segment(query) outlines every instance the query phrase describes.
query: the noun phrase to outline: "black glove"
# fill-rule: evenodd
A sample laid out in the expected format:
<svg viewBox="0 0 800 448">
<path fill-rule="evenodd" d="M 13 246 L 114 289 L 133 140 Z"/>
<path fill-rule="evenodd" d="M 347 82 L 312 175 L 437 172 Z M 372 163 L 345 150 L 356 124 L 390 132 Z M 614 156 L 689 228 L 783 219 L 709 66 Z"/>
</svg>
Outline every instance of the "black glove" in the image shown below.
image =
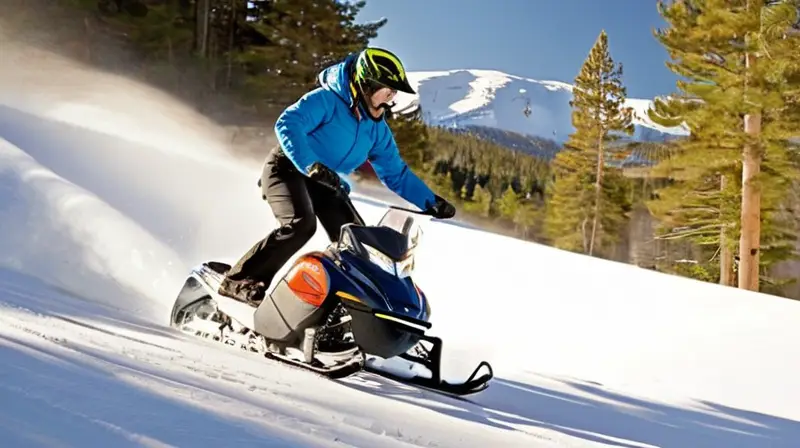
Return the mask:
<svg viewBox="0 0 800 448">
<path fill-rule="evenodd" d="M 426 212 L 436 218 L 441 219 L 447 219 L 451 218 L 455 215 L 456 211 L 455 207 L 443 198 L 435 194 L 435 202 L 427 208 Z"/>
<path fill-rule="evenodd" d="M 344 182 L 342 180 L 338 174 L 320 162 L 314 162 L 308 170 L 308 177 L 315 181 L 327 186 L 335 190 L 344 192 L 345 194 L 349 194 L 349 186 Z"/>
</svg>

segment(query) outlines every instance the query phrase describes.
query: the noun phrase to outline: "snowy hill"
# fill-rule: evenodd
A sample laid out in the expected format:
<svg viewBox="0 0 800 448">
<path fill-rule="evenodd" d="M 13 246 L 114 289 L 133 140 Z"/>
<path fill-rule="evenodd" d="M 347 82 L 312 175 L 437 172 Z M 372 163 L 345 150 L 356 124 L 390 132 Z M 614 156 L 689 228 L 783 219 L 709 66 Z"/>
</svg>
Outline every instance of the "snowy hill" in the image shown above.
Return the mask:
<svg viewBox="0 0 800 448">
<path fill-rule="evenodd" d="M 16 64 L 0 69 L 0 402 L 0 439 L 8 447 L 69 446 L 129 447 L 216 446 L 331 447 L 654 447 L 796 447 L 800 438 L 800 302 L 675 277 L 527 243 L 447 222 L 427 222 L 414 278 L 432 301 L 434 333 L 445 340 L 445 373 L 463 377 L 479 358 L 493 362 L 497 380 L 485 391 L 465 401 L 444 397 L 368 374 L 332 381 L 268 362 L 252 354 L 192 338 L 167 327 L 168 312 L 190 266 L 207 259 L 235 259 L 274 224 L 269 208 L 261 201 L 254 180 L 262 168 L 233 161 L 216 126 L 166 96 L 123 80 L 28 52 L 10 55 Z M 357 186 L 354 203 L 371 223 L 396 197 Z M 326 241 L 322 228 L 304 249 L 317 248 Z M 47 74 L 60 73 L 57 84 Z"/>
<path fill-rule="evenodd" d="M 409 72 L 408 76 L 418 95 L 398 93 L 396 110 L 414 110 L 418 104 L 422 106 L 424 119 L 428 124 L 461 128 L 473 125 L 493 127 L 522 134 L 526 134 L 564 142 L 573 130 L 569 102 L 572 98 L 573 86 L 565 82 L 535 80 L 489 70 L 465 70 Z M 659 141 L 688 134 L 685 128 L 666 128 L 651 121 L 645 114 L 653 100 L 629 98 L 625 104 L 635 111 L 635 133 L 630 139 L 637 141 Z M 523 111 L 530 106 L 530 115 L 526 116 Z"/>
</svg>

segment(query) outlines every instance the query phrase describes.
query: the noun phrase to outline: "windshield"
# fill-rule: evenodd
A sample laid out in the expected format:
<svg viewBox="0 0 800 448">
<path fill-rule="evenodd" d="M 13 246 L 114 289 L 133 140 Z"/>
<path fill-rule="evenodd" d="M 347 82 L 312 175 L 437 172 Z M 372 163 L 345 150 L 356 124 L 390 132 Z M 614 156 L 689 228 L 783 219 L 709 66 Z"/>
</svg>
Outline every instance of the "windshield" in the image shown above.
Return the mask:
<svg viewBox="0 0 800 448">
<path fill-rule="evenodd" d="M 379 267 L 389 274 L 402 278 L 410 276 L 413 272 L 414 266 L 415 251 L 421 241 L 422 231 L 420 226 L 414 215 L 401 210 L 389 209 L 376 227 L 349 226 L 339 243 Z"/>
<path fill-rule="evenodd" d="M 394 209 L 389 209 L 379 221 L 378 226 L 388 227 L 404 235 L 407 239 L 408 250 L 412 253 L 419 244 L 422 236 L 422 230 L 420 225 L 414 214 L 405 211 Z"/>
</svg>

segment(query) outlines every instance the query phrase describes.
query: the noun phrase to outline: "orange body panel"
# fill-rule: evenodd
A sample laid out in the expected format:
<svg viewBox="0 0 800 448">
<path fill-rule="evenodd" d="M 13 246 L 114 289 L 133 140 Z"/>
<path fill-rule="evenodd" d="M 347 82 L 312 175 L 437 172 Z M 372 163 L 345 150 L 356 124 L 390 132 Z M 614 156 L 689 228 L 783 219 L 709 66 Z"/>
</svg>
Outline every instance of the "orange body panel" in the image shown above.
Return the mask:
<svg viewBox="0 0 800 448">
<path fill-rule="evenodd" d="M 290 270 L 285 278 L 290 289 L 302 300 L 310 304 L 318 307 L 323 303 L 329 292 L 329 281 L 327 272 L 321 262 L 315 258 L 310 256 L 305 256 L 300 258 Z"/>
</svg>

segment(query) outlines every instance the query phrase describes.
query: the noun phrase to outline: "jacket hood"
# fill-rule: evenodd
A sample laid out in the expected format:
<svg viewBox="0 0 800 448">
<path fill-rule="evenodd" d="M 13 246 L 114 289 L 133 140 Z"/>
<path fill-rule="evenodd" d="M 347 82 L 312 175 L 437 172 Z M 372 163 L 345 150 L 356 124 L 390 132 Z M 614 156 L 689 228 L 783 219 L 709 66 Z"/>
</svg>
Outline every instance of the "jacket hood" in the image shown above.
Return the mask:
<svg viewBox="0 0 800 448">
<path fill-rule="evenodd" d="M 322 88 L 336 93 L 348 106 L 352 108 L 355 100 L 351 94 L 349 89 L 350 83 L 350 69 L 351 65 L 357 56 L 357 53 L 351 53 L 342 61 L 336 64 L 330 66 L 322 70 L 318 75 L 317 80 Z"/>
</svg>

